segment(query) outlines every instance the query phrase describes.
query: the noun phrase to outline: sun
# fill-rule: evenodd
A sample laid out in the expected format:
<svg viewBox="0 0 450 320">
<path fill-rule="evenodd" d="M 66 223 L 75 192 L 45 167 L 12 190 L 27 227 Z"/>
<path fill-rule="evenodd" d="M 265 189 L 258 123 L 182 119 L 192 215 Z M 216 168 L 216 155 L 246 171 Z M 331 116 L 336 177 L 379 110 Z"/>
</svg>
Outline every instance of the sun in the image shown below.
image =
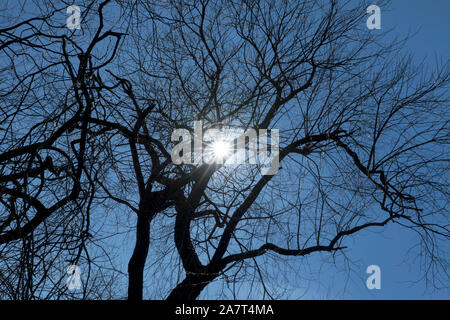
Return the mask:
<svg viewBox="0 0 450 320">
<path fill-rule="evenodd" d="M 211 147 L 213 155 L 216 160 L 222 160 L 231 154 L 231 145 L 229 142 L 225 141 L 222 139 L 218 139 L 212 143 Z"/>
</svg>

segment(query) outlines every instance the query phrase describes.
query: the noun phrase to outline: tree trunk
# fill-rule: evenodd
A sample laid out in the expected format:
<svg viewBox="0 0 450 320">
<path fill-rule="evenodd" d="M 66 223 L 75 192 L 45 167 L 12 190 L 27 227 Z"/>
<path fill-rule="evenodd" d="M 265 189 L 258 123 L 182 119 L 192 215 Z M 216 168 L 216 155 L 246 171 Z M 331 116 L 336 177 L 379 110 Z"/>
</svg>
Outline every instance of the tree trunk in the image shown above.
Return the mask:
<svg viewBox="0 0 450 320">
<path fill-rule="evenodd" d="M 150 217 L 142 212 L 138 213 L 136 236 L 136 245 L 128 265 L 129 282 L 128 289 L 128 300 L 132 300 L 139 301 L 143 299 L 143 276 L 146 259 L 148 253 L 150 233 Z"/>
<path fill-rule="evenodd" d="M 179 284 L 173 289 L 167 298 L 168 301 L 178 301 L 182 300 L 187 301 L 193 301 L 197 299 L 203 289 L 211 282 L 216 278 L 217 274 L 203 274 L 201 275 L 189 275 Z"/>
</svg>

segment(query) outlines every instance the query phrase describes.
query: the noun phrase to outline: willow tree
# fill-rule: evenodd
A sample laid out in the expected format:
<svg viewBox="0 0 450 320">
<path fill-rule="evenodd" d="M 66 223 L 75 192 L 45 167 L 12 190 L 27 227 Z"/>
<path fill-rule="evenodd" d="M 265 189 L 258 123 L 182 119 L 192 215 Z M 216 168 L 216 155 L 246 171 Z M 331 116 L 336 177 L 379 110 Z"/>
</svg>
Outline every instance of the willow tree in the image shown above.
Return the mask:
<svg viewBox="0 0 450 320">
<path fill-rule="evenodd" d="M 386 33 L 366 28 L 368 2 L 353 3 L 340 1 L 124 1 L 79 3 L 82 12 L 81 29 L 68 30 L 55 13 L 65 13 L 64 3 L 41 6 L 42 15 L 0 30 L 2 58 L 5 73 L 0 101 L 5 120 L 1 122 L 1 243 L 10 254 L 24 257 L 19 242 L 39 234 L 49 240 L 46 224 L 66 216 L 79 223 L 67 233 L 76 239 L 62 239 L 64 244 L 74 240 L 88 258 L 89 251 L 101 245 L 105 255 L 115 243 L 96 242 L 111 231 L 102 227 L 89 232 L 89 224 L 101 225 L 106 204 L 122 215 L 134 217 L 136 242 L 128 264 L 128 299 L 141 300 L 149 277 L 152 285 L 148 298 L 195 299 L 214 281 L 233 288 L 247 280 L 259 279 L 262 293 L 271 294 L 264 281 L 266 275 L 285 264 L 302 264 L 309 254 L 344 255 L 350 239 L 365 229 L 397 224 L 417 232 L 422 240 L 422 255 L 430 265 L 427 275 L 438 278 L 447 269 L 442 244 L 448 237 L 446 210 L 447 186 L 448 121 L 445 116 L 448 101 L 449 65 L 446 60 L 431 68 L 403 54 L 404 41 L 390 41 Z M 195 137 L 194 123 L 202 123 L 202 130 L 266 132 L 278 130 L 277 150 L 269 150 L 280 162 L 275 174 L 261 174 L 264 162 L 232 164 L 225 161 L 173 163 L 173 132 L 181 128 Z M 40 54 L 41 61 L 35 68 L 17 67 L 11 49 L 18 46 L 16 53 L 26 61 Z M 82 262 L 97 270 L 114 270 L 110 261 L 85 258 Z M 23 122 L 33 130 L 21 132 Z M 33 286 L 32 272 L 25 279 Z M 203 139 L 203 151 L 211 145 Z M 244 146 L 249 149 L 253 142 L 246 140 Z M 117 223 L 117 232 L 127 229 Z M 46 243 L 38 249 L 45 250 L 51 245 Z"/>
</svg>

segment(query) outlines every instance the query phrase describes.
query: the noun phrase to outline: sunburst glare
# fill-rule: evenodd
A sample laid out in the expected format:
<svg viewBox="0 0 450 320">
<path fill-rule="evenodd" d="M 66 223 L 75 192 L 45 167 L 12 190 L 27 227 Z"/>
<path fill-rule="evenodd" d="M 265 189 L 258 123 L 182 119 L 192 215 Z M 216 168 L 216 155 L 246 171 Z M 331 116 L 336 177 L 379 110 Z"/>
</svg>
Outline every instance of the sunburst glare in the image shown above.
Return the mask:
<svg viewBox="0 0 450 320">
<path fill-rule="evenodd" d="M 218 139 L 212 143 L 211 147 L 214 159 L 217 160 L 221 161 L 222 160 L 231 154 L 231 144 L 228 142 L 222 139 Z"/>
</svg>

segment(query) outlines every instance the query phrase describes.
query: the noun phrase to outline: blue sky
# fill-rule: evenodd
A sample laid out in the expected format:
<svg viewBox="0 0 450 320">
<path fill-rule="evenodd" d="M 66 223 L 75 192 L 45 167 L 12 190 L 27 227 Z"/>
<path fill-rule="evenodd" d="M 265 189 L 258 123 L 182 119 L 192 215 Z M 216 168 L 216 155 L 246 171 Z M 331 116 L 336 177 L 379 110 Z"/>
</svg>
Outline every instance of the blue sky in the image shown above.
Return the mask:
<svg viewBox="0 0 450 320">
<path fill-rule="evenodd" d="M 449 290 L 427 290 L 425 281 L 420 281 L 421 273 L 419 261 L 414 262 L 408 259 L 408 251 L 418 240 L 416 235 L 412 232 L 395 225 L 391 225 L 381 231 L 376 229 L 365 231 L 353 238 L 346 253 L 350 259 L 356 261 L 356 265 L 352 266 L 353 272 L 348 278 L 346 272 L 329 264 L 318 273 L 321 279 L 320 283 L 313 284 L 303 298 L 385 299 L 449 299 Z M 437 58 L 448 61 L 450 50 L 450 0 L 394 0 L 388 9 L 381 7 L 381 31 L 392 29 L 392 36 L 401 38 L 410 33 L 415 34 L 413 38 L 409 40 L 405 49 L 414 55 L 416 62 L 424 59 L 429 65 L 433 65 Z M 365 273 L 365 268 L 372 264 L 379 265 L 381 269 L 381 290 L 368 290 L 364 284 L 369 275 Z M 319 257 L 311 257 L 316 260 L 313 264 L 320 264 Z M 409 257 L 414 257 L 414 251 Z M 374 0 L 371 4 L 378 4 Z M 375 29 L 371 32 L 380 32 Z"/>
<path fill-rule="evenodd" d="M 292 298 L 323 299 L 449 299 L 450 295 L 448 290 L 433 291 L 430 287 L 427 291 L 425 281 L 420 281 L 421 271 L 419 263 L 407 259 L 408 250 L 419 240 L 415 234 L 396 225 L 391 225 L 383 229 L 373 229 L 364 231 L 352 238 L 346 239 L 346 244 L 349 248 L 344 252 L 353 262 L 350 275 L 347 266 L 342 264 L 342 259 L 337 258 L 335 266 L 319 254 L 308 256 L 308 267 L 302 267 L 301 271 L 311 281 L 301 281 L 297 283 L 289 283 L 293 290 Z M 381 32 L 392 29 L 391 36 L 401 38 L 410 33 L 417 33 L 408 42 L 405 50 L 413 54 L 417 61 L 425 60 L 429 65 L 435 64 L 437 58 L 448 60 L 450 51 L 450 0 L 393 0 L 389 8 L 381 7 Z M 126 267 L 134 242 L 134 233 L 124 238 L 122 242 L 117 242 L 117 254 L 121 263 L 121 271 L 126 272 Z M 373 264 L 381 267 L 381 290 L 367 290 L 365 283 L 367 278 L 366 267 Z M 215 297 L 214 293 L 215 287 L 213 283 L 204 291 L 203 298 Z M 125 273 L 120 284 L 126 286 Z M 134 225 L 134 221 L 127 221 L 130 225 Z M 153 263 L 149 258 L 147 266 Z M 409 257 L 414 257 L 413 251 Z M 375 0 L 371 4 L 378 4 Z M 375 29 L 371 32 L 380 32 Z M 143 284 L 149 286 L 150 282 Z"/>
<path fill-rule="evenodd" d="M 397 225 L 390 225 L 385 228 L 375 228 L 363 231 L 351 238 L 346 238 L 344 245 L 349 247 L 344 251 L 352 265 L 347 265 L 342 258 L 337 257 L 334 262 L 329 255 L 315 254 L 307 256 L 301 261 L 293 261 L 292 265 L 297 266 L 300 278 L 292 281 L 288 280 L 284 283 L 276 282 L 269 284 L 273 287 L 282 286 L 291 290 L 291 299 L 306 299 L 448 299 L 450 295 L 448 290 L 435 290 L 427 287 L 425 281 L 421 280 L 423 273 L 419 261 L 412 259 L 418 255 L 413 246 L 419 242 L 416 234 Z M 437 59 L 448 60 L 450 49 L 449 33 L 450 29 L 450 0 L 394 0 L 389 8 L 381 7 L 381 30 L 371 32 L 381 32 L 392 30 L 390 37 L 402 38 L 409 34 L 415 34 L 408 42 L 404 52 L 413 54 L 417 62 L 424 60 L 430 66 L 435 65 Z M 381 269 L 381 290 L 369 290 L 366 286 L 366 268 L 370 265 L 378 265 Z M 199 298 L 208 299 L 215 298 L 222 285 L 219 281 L 208 285 Z M 239 283 L 240 293 L 237 298 L 245 299 L 252 284 Z M 149 277 L 144 286 L 149 286 Z M 371 4 L 378 4 L 375 0 Z M 153 276 L 147 273 L 147 277 Z"/>
<path fill-rule="evenodd" d="M 419 240 L 414 233 L 396 225 L 391 225 L 383 229 L 370 229 L 359 233 L 345 242 L 348 248 L 345 252 L 352 264 L 347 266 L 341 258 L 337 258 L 334 265 L 329 255 L 316 254 L 305 257 L 303 261 L 294 261 L 299 267 L 299 274 L 303 277 L 297 281 L 288 281 L 282 285 L 292 290 L 291 298 L 314 299 L 446 299 L 450 297 L 448 290 L 435 291 L 431 288 L 427 289 L 425 281 L 420 281 L 422 272 L 419 262 L 406 258 L 415 258 L 415 251 L 409 251 Z M 394 0 L 388 8 L 381 7 L 381 32 L 391 30 L 391 37 L 404 38 L 408 33 L 416 35 L 406 44 L 405 51 L 414 55 L 417 62 L 424 60 L 431 66 L 435 64 L 437 58 L 448 60 L 450 49 L 449 33 L 450 29 L 450 0 Z M 365 283 L 368 276 L 365 269 L 370 265 L 378 265 L 381 269 L 381 290 L 368 290 Z M 134 241 L 134 234 L 122 242 L 118 249 L 118 254 L 122 263 L 122 271 L 126 272 L 126 267 Z M 200 297 L 209 299 L 217 297 L 218 283 L 213 283 L 206 288 Z M 153 274 L 147 273 L 144 287 L 151 287 Z M 242 295 L 236 298 L 246 298 L 247 284 L 241 282 Z M 124 288 L 126 285 L 125 277 L 122 279 Z M 146 267 L 154 262 L 149 259 Z M 274 282 L 274 287 L 281 284 Z M 145 298 L 156 298 L 146 295 Z M 371 4 L 378 4 L 375 0 Z"/>
<path fill-rule="evenodd" d="M 446 0 L 396 0 L 391 2 L 391 7 L 389 11 L 382 15 L 382 28 L 393 28 L 393 33 L 401 37 L 409 32 L 418 32 L 409 42 L 408 49 L 412 51 L 418 58 L 427 58 L 431 63 L 436 55 L 440 56 L 445 59 L 449 59 L 450 47 L 450 21 L 449 17 L 450 11 L 450 1 Z"/>
<path fill-rule="evenodd" d="M 334 262 L 329 255 L 317 254 L 310 255 L 292 264 L 297 265 L 300 278 L 282 284 L 278 283 L 270 283 L 272 287 L 282 286 L 291 289 L 291 299 L 450 299 L 450 293 L 448 289 L 437 290 L 427 285 L 423 278 L 423 270 L 417 257 L 419 248 L 415 246 L 420 240 L 415 233 L 400 226 L 391 224 L 384 228 L 374 228 L 365 230 L 350 238 L 346 238 L 344 245 L 349 246 L 344 252 L 351 262 L 347 265 L 343 258 L 337 257 Z M 450 51 L 450 0 L 396 0 L 391 2 L 389 9 L 381 6 L 381 30 L 371 32 L 381 32 L 392 30 L 389 37 L 402 39 L 409 34 L 413 35 L 404 48 L 405 53 L 411 53 L 414 57 L 414 61 L 419 62 L 424 60 L 427 65 L 434 66 L 438 60 L 448 60 Z M 371 275 L 366 273 L 366 268 L 370 265 L 378 265 L 381 270 L 381 290 L 369 290 L 366 286 L 366 279 Z M 202 294 L 202 298 L 214 297 L 215 284 L 210 284 Z M 241 284 L 241 295 L 236 298 L 245 298 L 251 285 Z M 371 4 L 378 4 L 374 0 Z"/>
</svg>

